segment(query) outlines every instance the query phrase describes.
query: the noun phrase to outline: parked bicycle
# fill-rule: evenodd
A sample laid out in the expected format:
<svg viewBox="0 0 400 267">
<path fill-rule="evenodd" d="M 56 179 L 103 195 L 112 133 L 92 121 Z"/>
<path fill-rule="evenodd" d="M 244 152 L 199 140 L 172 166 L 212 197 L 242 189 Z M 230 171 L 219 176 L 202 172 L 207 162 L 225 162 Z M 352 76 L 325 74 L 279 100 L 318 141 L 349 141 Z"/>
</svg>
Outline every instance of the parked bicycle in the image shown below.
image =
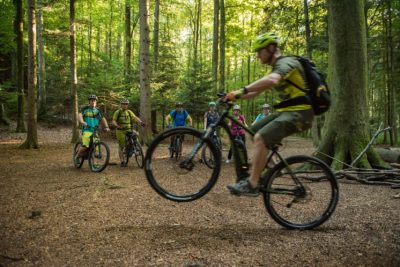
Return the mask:
<svg viewBox="0 0 400 267">
<path fill-rule="evenodd" d="M 221 154 L 210 137 L 217 127 L 223 128 L 227 133 L 233 145 L 234 139 L 229 129 L 226 121 L 227 117 L 242 127 L 252 136 L 254 132 L 231 116 L 228 111 L 234 106 L 230 103 L 219 102 L 219 105 L 226 107 L 219 120 L 204 132 L 192 128 L 178 127 L 165 131 L 156 137 L 150 145 L 145 156 L 145 173 L 148 181 L 154 190 L 163 197 L 173 201 L 182 202 L 196 200 L 209 192 L 218 180 L 221 167 Z M 278 153 L 278 147 L 273 147 L 272 153 L 268 156 L 269 160 L 276 155 L 281 161 L 270 169 L 266 167 L 260 181 L 260 190 L 267 211 L 274 220 L 281 225 L 290 229 L 311 229 L 324 223 L 332 215 L 338 202 L 339 196 L 338 183 L 331 169 L 323 162 L 317 158 L 303 155 L 293 156 L 285 159 Z M 185 135 L 185 144 L 182 148 L 182 155 L 179 161 L 169 161 L 164 157 L 165 143 L 172 135 Z M 242 178 L 248 175 L 248 163 L 243 160 L 247 158 L 245 146 L 238 143 L 232 146 L 235 159 L 234 163 L 237 177 Z M 211 152 L 215 162 L 212 169 L 199 162 L 201 151 L 204 146 Z"/>
<path fill-rule="evenodd" d="M 123 164 L 127 165 L 130 158 L 133 156 L 135 157 L 135 160 L 138 166 L 138 167 L 143 168 L 144 158 L 143 150 L 139 140 L 138 137 L 137 133 L 134 131 L 130 131 L 126 133 L 125 138 L 125 146 L 122 151 Z"/>
<path fill-rule="evenodd" d="M 172 137 L 172 141 L 170 146 L 169 149 L 170 154 L 170 158 L 174 158 L 175 157 L 176 159 L 180 158 L 180 157 L 182 153 L 182 145 L 184 137 L 180 134 L 176 134 L 176 135 Z"/>
<path fill-rule="evenodd" d="M 214 168 L 215 164 L 215 160 L 213 156 L 213 154 L 208 148 L 208 146 L 203 146 L 201 153 L 201 158 L 202 162 L 208 166 L 210 168 Z M 222 143 L 220 138 L 218 135 L 217 130 L 210 134 L 210 138 L 215 145 L 218 150 L 222 153 Z"/>
<path fill-rule="evenodd" d="M 93 129 L 93 133 L 90 139 L 89 147 L 86 151 L 84 156 L 81 157 L 77 155 L 82 145 L 82 141 L 77 142 L 74 147 L 73 154 L 73 163 L 76 168 L 81 168 L 83 164 L 84 160 L 88 160 L 89 168 L 94 172 L 100 172 L 104 170 L 107 166 L 109 162 L 110 156 L 110 150 L 108 145 L 102 141 L 100 141 L 99 128 L 95 127 L 86 126 L 84 127 Z"/>
</svg>

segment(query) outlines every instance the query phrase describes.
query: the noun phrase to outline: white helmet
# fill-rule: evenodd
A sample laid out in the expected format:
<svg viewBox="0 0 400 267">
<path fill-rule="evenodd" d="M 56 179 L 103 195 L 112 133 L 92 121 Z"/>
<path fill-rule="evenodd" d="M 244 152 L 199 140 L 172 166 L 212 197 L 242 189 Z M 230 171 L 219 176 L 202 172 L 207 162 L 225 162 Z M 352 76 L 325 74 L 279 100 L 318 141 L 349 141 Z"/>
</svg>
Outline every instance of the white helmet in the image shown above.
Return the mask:
<svg viewBox="0 0 400 267">
<path fill-rule="evenodd" d="M 263 103 L 262 108 L 268 108 L 269 110 L 270 106 L 269 104 L 264 104 Z"/>
<path fill-rule="evenodd" d="M 240 110 L 240 106 L 238 105 L 234 105 L 233 110 Z"/>
</svg>

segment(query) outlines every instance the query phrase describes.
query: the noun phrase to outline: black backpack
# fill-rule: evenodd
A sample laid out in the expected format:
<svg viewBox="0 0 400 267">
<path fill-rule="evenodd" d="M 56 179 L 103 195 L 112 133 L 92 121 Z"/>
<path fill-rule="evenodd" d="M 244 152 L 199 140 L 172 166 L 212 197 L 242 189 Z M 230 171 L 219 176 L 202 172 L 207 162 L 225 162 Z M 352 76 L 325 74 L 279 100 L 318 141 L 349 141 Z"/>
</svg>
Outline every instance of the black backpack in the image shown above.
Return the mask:
<svg viewBox="0 0 400 267">
<path fill-rule="evenodd" d="M 277 105 L 273 106 L 276 108 L 283 108 L 285 107 L 303 104 L 310 104 L 312 107 L 315 115 L 319 115 L 322 114 L 328 110 L 331 104 L 331 98 L 329 89 L 327 84 L 322 74 L 315 68 L 315 64 L 308 59 L 300 56 L 295 56 L 301 64 L 304 70 L 306 81 L 306 86 L 309 90 L 302 88 L 290 80 L 286 79 L 286 81 L 300 90 L 306 93 L 306 95 L 283 101 Z"/>
</svg>

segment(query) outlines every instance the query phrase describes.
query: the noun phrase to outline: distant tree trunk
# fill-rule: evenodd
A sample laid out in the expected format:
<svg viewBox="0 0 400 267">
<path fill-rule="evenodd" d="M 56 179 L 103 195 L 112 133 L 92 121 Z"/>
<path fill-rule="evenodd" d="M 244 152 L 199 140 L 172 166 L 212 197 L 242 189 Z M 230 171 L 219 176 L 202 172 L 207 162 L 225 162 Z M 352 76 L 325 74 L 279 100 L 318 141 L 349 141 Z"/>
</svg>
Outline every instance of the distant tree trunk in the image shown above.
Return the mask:
<svg viewBox="0 0 400 267">
<path fill-rule="evenodd" d="M 219 71 L 219 90 L 223 92 L 225 91 L 225 9 L 224 0 L 220 0 L 220 50 Z"/>
<path fill-rule="evenodd" d="M 341 169 L 345 167 L 343 163 L 351 164 L 369 142 L 369 127 L 366 98 L 367 78 L 367 62 L 366 31 L 363 12 L 364 10 L 364 0 L 328 0 L 329 24 L 329 52 L 330 56 L 329 65 L 331 76 L 331 84 L 332 94 L 334 101 L 326 121 L 326 130 L 324 134 L 318 150 L 323 153 L 333 156 L 336 160 L 333 161 L 325 156 L 319 156 L 330 164 L 335 169 Z M 373 165 L 385 165 L 379 156 L 372 147 L 355 165 L 359 167 L 364 167 L 369 168 Z"/>
<path fill-rule="evenodd" d="M 309 59 L 312 60 L 312 53 L 311 38 L 311 34 L 309 16 L 308 2 L 309 1 L 305 0 L 303 1 L 304 17 L 304 21 L 306 37 L 306 54 Z M 315 117 L 313 121 L 311 132 L 312 132 L 312 138 L 314 146 L 317 147 L 321 138 L 320 133 L 319 124 L 320 126 L 320 119 L 319 117 Z"/>
<path fill-rule="evenodd" d="M 37 80 L 36 47 L 36 35 L 35 6 L 35 0 L 28 0 L 28 65 L 28 126 L 27 137 L 24 143 L 19 147 L 25 149 L 38 148 L 37 123 Z"/>
<path fill-rule="evenodd" d="M 24 59 L 23 36 L 23 17 L 22 4 L 22 0 L 15 0 L 16 8 L 16 15 L 15 26 L 14 24 L 15 29 L 17 48 L 17 90 L 18 94 L 17 105 L 17 121 L 16 132 L 26 132 L 24 121 L 25 116 L 24 113 Z"/>
<path fill-rule="evenodd" d="M 212 82 L 215 94 L 218 92 L 218 82 L 217 84 L 218 78 L 218 56 L 219 36 L 219 0 L 214 0 L 214 6 L 213 27 L 213 33 L 212 54 Z"/>
<path fill-rule="evenodd" d="M 113 4 L 114 0 L 111 0 L 109 1 L 110 5 L 110 19 L 108 27 L 108 47 L 108 52 L 107 50 L 109 57 L 110 63 L 111 65 L 112 55 L 112 35 L 113 17 L 113 9 L 114 5 Z"/>
<path fill-rule="evenodd" d="M 93 31 L 92 22 L 92 11 L 91 13 L 92 5 L 92 1 L 88 1 L 89 8 L 88 13 L 89 11 L 89 18 L 88 35 L 88 47 L 89 53 L 88 66 L 88 76 L 90 77 L 92 73 L 92 35 Z"/>
<path fill-rule="evenodd" d="M 38 87 L 39 109 L 39 116 L 44 115 L 46 111 L 46 79 L 45 64 L 44 51 L 43 28 L 43 13 L 42 0 L 38 0 L 37 26 L 38 53 Z"/>
<path fill-rule="evenodd" d="M 127 0 L 125 2 L 125 45 L 124 66 L 124 70 L 125 80 L 127 84 L 130 82 L 131 66 L 131 13 L 130 2 L 131 1 Z M 127 88 L 127 92 L 129 93 L 130 84 Z"/>
<path fill-rule="evenodd" d="M 388 67 L 387 71 L 388 75 L 387 83 L 388 91 L 388 105 L 389 111 L 388 113 L 389 117 L 388 121 L 391 128 L 390 135 L 390 141 L 391 147 L 398 143 L 397 128 L 397 115 L 396 98 L 397 100 L 396 92 L 394 84 L 394 49 L 392 29 L 392 13 L 391 0 L 386 0 L 387 9 L 386 14 L 387 12 L 387 29 L 386 33 L 387 43 L 387 57 Z"/>
<path fill-rule="evenodd" d="M 160 5 L 160 0 L 155 0 L 154 15 L 154 22 L 153 41 L 153 46 L 154 50 L 153 54 L 154 60 L 153 61 L 154 70 L 156 71 L 158 70 L 158 66 L 159 46 L 159 25 Z"/>
<path fill-rule="evenodd" d="M 70 74 L 72 106 L 73 107 L 72 112 L 72 119 L 73 123 L 71 143 L 76 143 L 79 139 L 79 132 L 78 109 L 78 104 L 77 81 L 76 57 L 76 33 L 75 10 L 75 0 L 70 0 Z"/>
<path fill-rule="evenodd" d="M 195 9 L 194 29 L 194 53 L 193 56 L 194 60 L 193 62 L 195 66 L 199 61 L 198 59 L 199 43 L 199 36 L 200 27 L 201 5 L 201 0 L 196 0 Z"/>
<path fill-rule="evenodd" d="M 149 67 L 149 46 L 150 42 L 149 37 L 148 11 L 148 7 L 149 3 L 148 0 L 139 0 L 140 27 L 140 92 L 140 112 L 141 118 L 147 126 L 145 127 L 141 136 L 145 143 L 148 144 L 152 138 L 151 129 L 151 99 Z"/>
</svg>

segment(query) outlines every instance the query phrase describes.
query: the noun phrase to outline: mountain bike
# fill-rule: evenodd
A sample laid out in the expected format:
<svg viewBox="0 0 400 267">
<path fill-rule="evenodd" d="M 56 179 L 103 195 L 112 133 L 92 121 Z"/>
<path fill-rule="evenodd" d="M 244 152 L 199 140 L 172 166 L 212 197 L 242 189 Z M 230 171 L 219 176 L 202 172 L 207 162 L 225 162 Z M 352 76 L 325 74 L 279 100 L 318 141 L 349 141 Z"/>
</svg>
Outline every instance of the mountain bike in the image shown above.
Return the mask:
<svg viewBox="0 0 400 267">
<path fill-rule="evenodd" d="M 143 167 L 144 156 L 142 147 L 138 139 L 138 134 L 134 131 L 128 131 L 125 136 L 125 145 L 122 151 L 123 164 L 127 165 L 129 160 L 132 156 L 134 156 L 137 164 L 140 168 L 144 168 Z"/>
<path fill-rule="evenodd" d="M 170 156 L 170 158 L 174 158 L 175 157 L 177 159 L 181 156 L 182 152 L 182 145 L 184 137 L 180 134 L 176 134 L 175 136 L 172 136 L 172 140 L 171 144 L 169 148 Z"/>
<path fill-rule="evenodd" d="M 74 147 L 73 154 L 73 163 L 76 168 L 81 168 L 83 164 L 84 160 L 88 160 L 89 167 L 92 172 L 100 172 L 104 170 L 107 166 L 109 162 L 110 156 L 110 150 L 108 145 L 102 141 L 100 141 L 99 129 L 96 127 L 85 126 L 84 128 L 93 129 L 93 133 L 90 139 L 89 147 L 87 149 L 84 156 L 78 156 L 78 152 L 82 146 L 82 141 L 77 142 Z"/>
<path fill-rule="evenodd" d="M 208 146 L 203 146 L 201 153 L 201 159 L 204 164 L 210 168 L 214 168 L 215 162 L 215 158 L 214 160 L 213 154 L 208 148 Z M 210 138 L 215 145 L 218 150 L 222 153 L 222 143 L 220 138 L 217 133 L 217 130 L 214 131 L 214 132 L 210 134 Z"/>
<path fill-rule="evenodd" d="M 209 192 L 217 181 L 221 168 L 221 154 L 210 137 L 216 127 L 222 127 L 226 132 L 231 142 L 235 159 L 234 163 L 237 177 L 242 178 L 247 177 L 248 165 L 246 161 L 246 151 L 245 147 L 233 143 L 234 138 L 229 130 L 226 119 L 231 119 L 251 135 L 255 134 L 252 130 L 235 119 L 228 113 L 234 104 L 227 102 L 218 102 L 226 108 L 217 122 L 206 130 L 202 132 L 192 128 L 179 127 L 168 130 L 159 134 L 150 145 L 145 156 L 145 174 L 150 185 L 158 194 L 167 199 L 178 202 L 192 201 L 200 198 Z M 331 169 L 322 161 L 314 157 L 302 155 L 283 158 L 280 154 L 276 145 L 268 157 L 268 162 L 275 155 L 281 160 L 274 166 L 263 171 L 260 181 L 260 193 L 263 197 L 264 204 L 268 213 L 279 224 L 289 229 L 312 229 L 327 221 L 334 211 L 339 199 L 339 192 L 338 183 Z M 165 155 L 165 142 L 173 135 L 185 135 L 185 144 L 182 148 L 182 157 L 176 161 L 171 161 Z M 215 163 L 212 169 L 200 163 L 200 151 L 205 145 L 212 153 Z"/>
</svg>

